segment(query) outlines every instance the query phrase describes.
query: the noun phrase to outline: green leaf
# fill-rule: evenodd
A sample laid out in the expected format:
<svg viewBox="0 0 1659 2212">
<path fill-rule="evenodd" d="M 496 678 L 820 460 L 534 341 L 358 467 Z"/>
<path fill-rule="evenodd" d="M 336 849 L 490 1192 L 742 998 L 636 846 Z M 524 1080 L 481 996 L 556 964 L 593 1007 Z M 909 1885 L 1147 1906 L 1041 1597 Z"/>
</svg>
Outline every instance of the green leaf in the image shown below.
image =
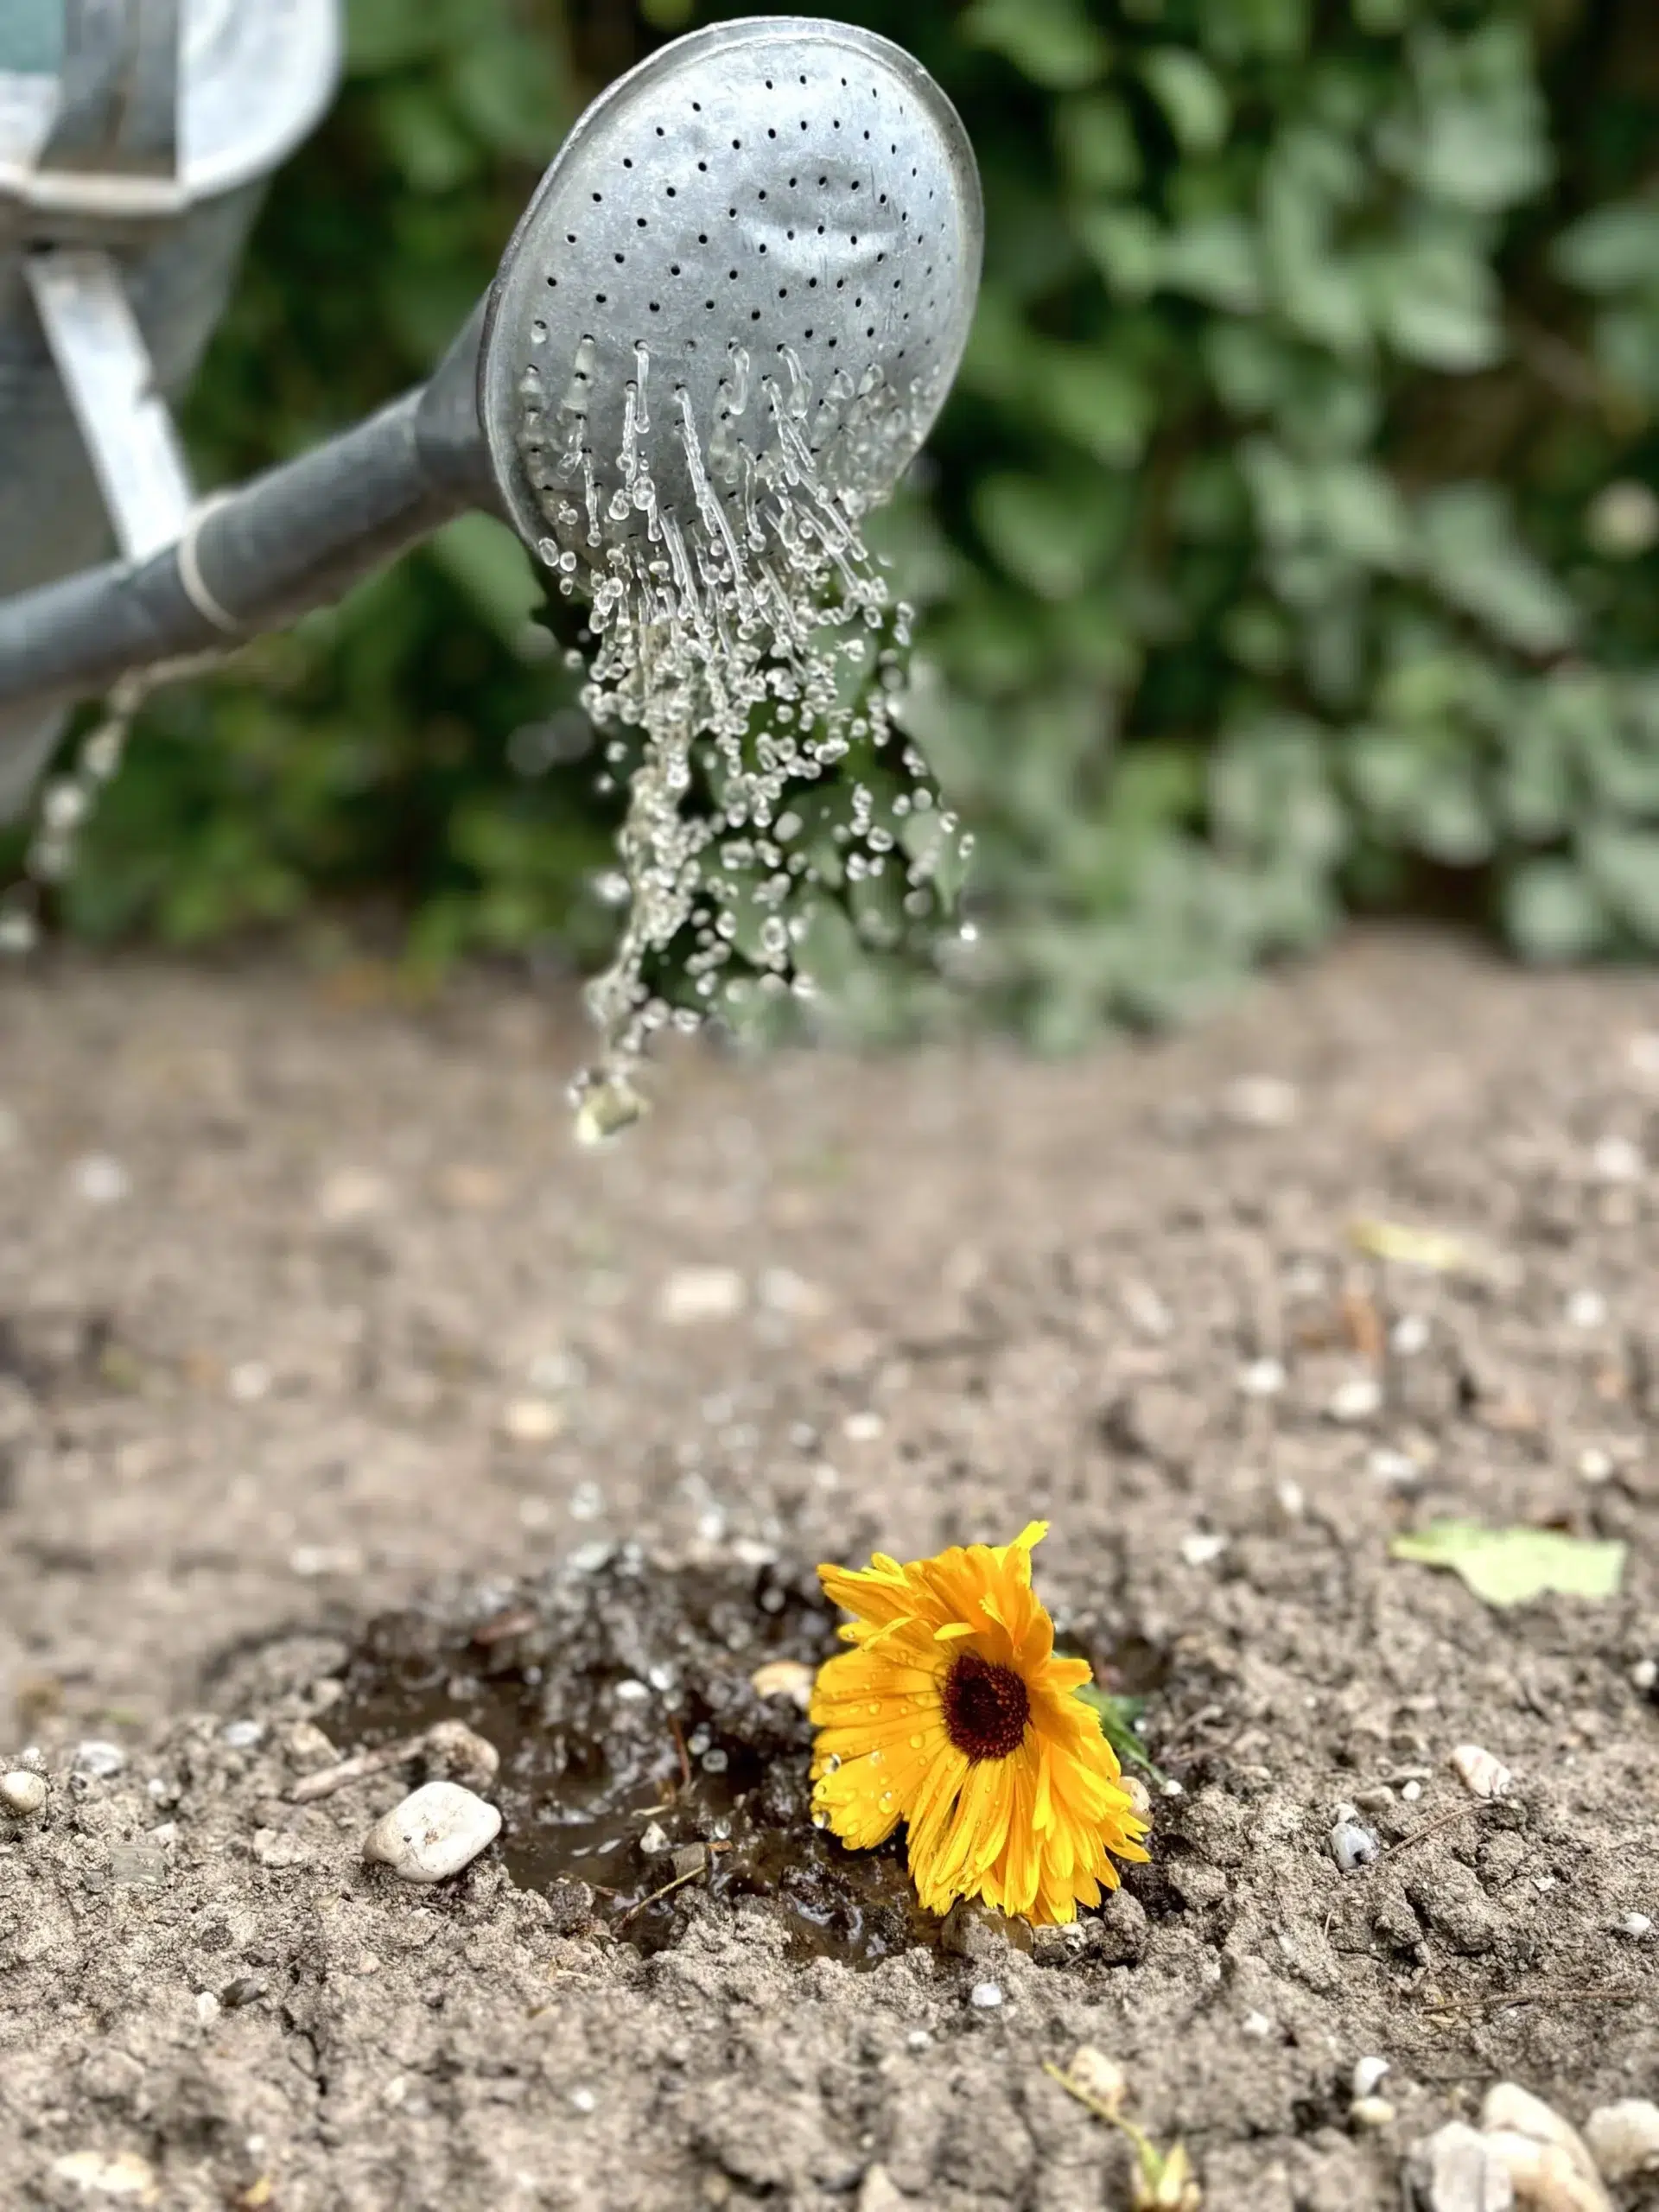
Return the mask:
<svg viewBox="0 0 1659 2212">
<path fill-rule="evenodd" d="M 1414 534 L 1409 512 L 1396 486 L 1382 471 L 1368 462 L 1357 461 L 1326 464 L 1313 473 L 1308 487 L 1313 513 L 1332 545 L 1366 567 L 1397 574 L 1404 572 L 1413 564 Z"/>
<path fill-rule="evenodd" d="M 1128 110 L 1122 100 L 1107 93 L 1086 92 L 1062 99 L 1057 105 L 1054 124 L 1055 144 L 1071 182 L 1081 191 L 1114 196 L 1133 191 L 1141 180 L 1142 162 Z"/>
<path fill-rule="evenodd" d="M 1418 513 L 1425 569 L 1450 601 L 1484 623 L 1499 638 L 1522 651 L 1543 654 L 1563 651 L 1573 642 L 1578 626 L 1576 609 L 1564 591 L 1519 541 L 1507 498 L 1495 484 L 1471 483 L 1448 486 L 1422 500 Z"/>
<path fill-rule="evenodd" d="M 1149 1758 L 1135 1726 L 1147 1704 L 1145 1698 L 1116 1696 L 1090 1683 L 1081 1686 L 1075 1694 L 1096 1713 L 1104 1738 L 1123 1765 L 1136 1766 L 1161 1786 L 1168 1779 Z"/>
<path fill-rule="evenodd" d="M 1659 287 L 1659 198 L 1612 204 L 1595 210 L 1556 238 L 1552 255 L 1558 273 L 1586 290 L 1607 295 L 1638 287 Z"/>
<path fill-rule="evenodd" d="M 1144 208 L 1101 206 L 1080 211 L 1074 222 L 1078 239 L 1103 272 L 1110 291 L 1122 300 L 1141 299 L 1154 289 L 1161 274 L 1164 240 L 1157 221 Z"/>
<path fill-rule="evenodd" d="M 1506 934 L 1523 959 L 1542 965 L 1566 964 L 1586 959 L 1605 949 L 1610 930 L 1605 910 L 1583 872 L 1570 860 L 1545 856 L 1517 867 L 1503 888 L 1503 918 Z"/>
<path fill-rule="evenodd" d="M 1589 1599 L 1610 1599 L 1619 1592 L 1627 1548 L 1624 1541 L 1583 1539 L 1554 1530 L 1520 1527 L 1491 1529 L 1465 1520 L 1447 1519 L 1431 1523 L 1423 1530 L 1395 1537 L 1389 1543 L 1390 1557 L 1454 1571 L 1478 1598 L 1495 1609 L 1520 1605 L 1548 1592 Z"/>
<path fill-rule="evenodd" d="M 1004 474 L 984 480 L 977 488 L 974 512 L 985 541 L 1007 573 L 1041 597 L 1058 600 L 1068 597 L 1087 583 L 1101 565 L 1119 528 L 1114 504 L 1076 484 Z"/>
<path fill-rule="evenodd" d="M 1105 465 L 1116 468 L 1128 467 L 1139 460 L 1157 412 L 1157 395 L 1124 363 L 1104 349 L 1054 345 L 1046 347 L 1035 365 L 1034 382 L 1040 405 L 1053 424 Z"/>
<path fill-rule="evenodd" d="M 1162 253 L 1160 276 L 1164 288 L 1187 295 L 1235 315 L 1254 314 L 1262 306 L 1262 292 L 1256 232 L 1240 215 L 1219 213 L 1189 222 L 1167 238 Z"/>
<path fill-rule="evenodd" d="M 1222 81 L 1200 56 L 1185 48 L 1168 47 L 1154 49 L 1143 58 L 1141 69 L 1145 83 L 1160 106 L 1179 146 L 1189 154 L 1213 153 L 1226 141 L 1230 121 L 1230 103 Z"/>
<path fill-rule="evenodd" d="M 1592 826 L 1580 838 L 1580 848 L 1590 880 L 1611 912 L 1644 947 L 1659 946 L 1659 831 L 1609 823 Z"/>
<path fill-rule="evenodd" d="M 1096 80 L 1110 60 L 1110 45 L 1077 0 L 977 0 L 961 22 L 960 35 L 969 41 L 1001 54 L 1034 83 L 1056 91 L 1080 89 Z"/>
<path fill-rule="evenodd" d="M 1497 289 L 1489 265 L 1470 247 L 1443 238 L 1422 239 L 1389 249 L 1374 258 L 1370 276 L 1380 327 L 1396 352 L 1411 361 L 1452 372 L 1468 372 L 1490 366 L 1503 356 L 1503 342 Z"/>
</svg>

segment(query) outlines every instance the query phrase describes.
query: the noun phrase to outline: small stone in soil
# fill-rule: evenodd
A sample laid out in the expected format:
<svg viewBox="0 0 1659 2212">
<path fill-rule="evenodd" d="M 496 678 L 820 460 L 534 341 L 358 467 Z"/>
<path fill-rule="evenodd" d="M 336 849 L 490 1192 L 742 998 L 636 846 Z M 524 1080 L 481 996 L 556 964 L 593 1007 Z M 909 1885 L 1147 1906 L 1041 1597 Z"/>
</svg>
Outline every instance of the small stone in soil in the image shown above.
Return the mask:
<svg viewBox="0 0 1659 2212">
<path fill-rule="evenodd" d="M 1351 2092 L 1355 2100 L 1362 2100 L 1374 2094 L 1390 2069 L 1389 2062 L 1378 2056 L 1367 2055 L 1356 2061 L 1351 2075 Z"/>
<path fill-rule="evenodd" d="M 500 1758 L 496 1746 L 459 1719 L 438 1720 L 426 1731 L 422 1750 L 430 1779 L 459 1783 L 470 1789 L 480 1789 L 494 1779 L 499 1770 Z"/>
<path fill-rule="evenodd" d="M 40 1814 L 47 1804 L 48 1795 L 48 1784 L 42 1777 L 26 1769 L 0 1774 L 0 1808 L 18 1819 L 31 1818 Z"/>
<path fill-rule="evenodd" d="M 1513 1775 L 1494 1755 L 1478 1745 L 1466 1744 L 1457 1746 L 1450 1756 L 1450 1763 L 1466 1790 L 1475 1797 L 1490 1800 L 1504 1796 L 1513 1785 Z"/>
<path fill-rule="evenodd" d="M 1619 2185 L 1659 2171 L 1659 2104 L 1643 2099 L 1629 2099 L 1593 2111 L 1586 2124 L 1585 2139 L 1602 2178 Z"/>
<path fill-rule="evenodd" d="M 86 1739 L 77 1745 L 73 1757 L 73 1766 L 78 1772 L 102 1779 L 111 1778 L 123 1770 L 126 1763 L 125 1753 L 118 1745 L 100 1739 Z"/>
<path fill-rule="evenodd" d="M 969 2002 L 975 2008 L 988 2011 L 1000 2008 L 1004 2001 L 1004 1993 L 998 1983 L 988 1980 L 975 1984 L 969 1994 Z"/>
<path fill-rule="evenodd" d="M 1453 2121 L 1411 2146 L 1405 2170 L 1415 2204 L 1424 2212 L 1510 2212 L 1515 2196 L 1506 2171 L 1491 2152 L 1483 2135 L 1465 2123 Z"/>
<path fill-rule="evenodd" d="M 1350 1873 L 1360 1867 L 1373 1863 L 1378 1858 L 1380 1847 L 1375 1834 L 1357 1821 L 1339 1821 L 1331 1830 L 1328 1840 L 1331 1854 L 1343 1873 Z"/>
<path fill-rule="evenodd" d="M 458 1873 L 493 1841 L 502 1827 L 500 1813 L 470 1790 L 451 1782 L 436 1781 L 423 1784 L 375 1824 L 364 1841 L 363 1853 L 366 1859 L 385 1864 L 400 1880 L 419 1884 L 434 1884 Z"/>
</svg>

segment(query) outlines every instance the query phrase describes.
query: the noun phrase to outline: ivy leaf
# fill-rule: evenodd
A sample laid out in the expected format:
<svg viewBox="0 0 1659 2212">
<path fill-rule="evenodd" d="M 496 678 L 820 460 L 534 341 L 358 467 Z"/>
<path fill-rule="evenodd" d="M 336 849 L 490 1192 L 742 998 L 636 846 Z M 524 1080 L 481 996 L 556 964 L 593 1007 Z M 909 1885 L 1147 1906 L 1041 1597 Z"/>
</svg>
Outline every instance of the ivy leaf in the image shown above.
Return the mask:
<svg viewBox="0 0 1659 2212">
<path fill-rule="evenodd" d="M 1001 54 L 1033 82 L 1054 91 L 1077 90 L 1091 84 L 1102 74 L 1111 55 L 1109 42 L 1076 0 L 979 0 L 963 20 L 961 35 L 971 42 Z"/>
<path fill-rule="evenodd" d="M 1554 1530 L 1522 1527 L 1490 1529 L 1473 1522 L 1448 1518 L 1431 1523 L 1421 1531 L 1395 1536 L 1389 1543 L 1390 1557 L 1455 1572 L 1476 1597 L 1494 1608 L 1508 1608 L 1549 1592 L 1593 1600 L 1618 1594 L 1628 1547 L 1622 1541 L 1589 1540 Z"/>
<path fill-rule="evenodd" d="M 1204 154 L 1216 151 L 1226 139 L 1230 121 L 1230 103 L 1222 82 L 1200 56 L 1187 48 L 1171 46 L 1155 49 L 1146 56 L 1141 67 L 1145 82 L 1161 108 L 1178 143 L 1188 153 Z"/>
</svg>

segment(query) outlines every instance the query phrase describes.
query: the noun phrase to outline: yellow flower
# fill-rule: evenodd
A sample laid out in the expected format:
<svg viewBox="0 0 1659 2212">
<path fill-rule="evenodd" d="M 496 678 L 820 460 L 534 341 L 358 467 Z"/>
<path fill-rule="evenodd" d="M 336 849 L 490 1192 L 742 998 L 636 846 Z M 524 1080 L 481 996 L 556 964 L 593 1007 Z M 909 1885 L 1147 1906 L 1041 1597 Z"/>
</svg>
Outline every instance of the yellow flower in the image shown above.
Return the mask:
<svg viewBox="0 0 1659 2212">
<path fill-rule="evenodd" d="M 838 1632 L 853 1648 L 823 1664 L 812 1694 L 814 1818 L 851 1847 L 871 1848 L 907 1822 L 909 1867 L 923 1906 L 942 1915 L 957 1897 L 977 1897 L 1000 1910 L 1045 1925 L 1073 1920 L 1078 1903 L 1094 1905 L 1119 1879 L 1110 1857 L 1144 1862 L 1146 1823 L 1135 1814 L 1096 1715 L 1074 1694 L 1090 1676 L 1087 1662 L 1054 1656 L 1052 1621 L 1031 1589 L 1031 1549 L 1046 1533 L 1046 1523 L 1031 1522 L 1009 1546 L 957 1548 L 907 1566 L 876 1553 L 868 1571 L 819 1567 L 826 1594 L 857 1618 Z"/>
</svg>

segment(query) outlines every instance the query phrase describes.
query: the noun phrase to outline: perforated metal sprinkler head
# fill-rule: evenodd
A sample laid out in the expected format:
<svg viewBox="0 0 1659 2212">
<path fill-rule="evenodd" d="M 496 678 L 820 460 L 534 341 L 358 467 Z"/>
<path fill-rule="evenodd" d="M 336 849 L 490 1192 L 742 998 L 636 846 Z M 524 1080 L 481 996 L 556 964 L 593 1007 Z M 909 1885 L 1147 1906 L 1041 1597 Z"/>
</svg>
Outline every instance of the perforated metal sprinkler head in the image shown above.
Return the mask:
<svg viewBox="0 0 1659 2212">
<path fill-rule="evenodd" d="M 543 178 L 507 250 L 489 299 L 480 364 L 479 408 L 498 487 L 521 535 L 578 590 L 591 591 L 652 548 L 678 572 L 694 542 L 707 558 L 734 557 L 769 487 L 811 478 L 855 512 L 887 496 L 925 436 L 956 373 L 972 318 L 982 250 L 982 213 L 974 155 L 954 109 L 919 63 L 897 46 L 865 30 L 810 18 L 766 17 L 713 26 L 676 41 L 619 81 L 588 109 Z"/>
<path fill-rule="evenodd" d="M 501 512 L 569 589 L 603 601 L 625 588 L 687 596 L 702 579 L 765 594 L 767 536 L 789 492 L 831 550 L 837 522 L 886 496 L 929 429 L 959 363 L 977 290 L 983 221 L 973 153 L 950 104 L 913 57 L 875 35 L 828 21 L 778 16 L 714 25 L 671 43 L 612 86 L 588 109 L 552 162 L 505 251 L 493 289 L 429 381 L 327 444 L 196 507 L 175 543 L 0 602 L 0 755 L 7 749 L 7 711 L 64 702 L 137 671 L 235 643 L 321 604 L 469 506 Z"/>
</svg>

